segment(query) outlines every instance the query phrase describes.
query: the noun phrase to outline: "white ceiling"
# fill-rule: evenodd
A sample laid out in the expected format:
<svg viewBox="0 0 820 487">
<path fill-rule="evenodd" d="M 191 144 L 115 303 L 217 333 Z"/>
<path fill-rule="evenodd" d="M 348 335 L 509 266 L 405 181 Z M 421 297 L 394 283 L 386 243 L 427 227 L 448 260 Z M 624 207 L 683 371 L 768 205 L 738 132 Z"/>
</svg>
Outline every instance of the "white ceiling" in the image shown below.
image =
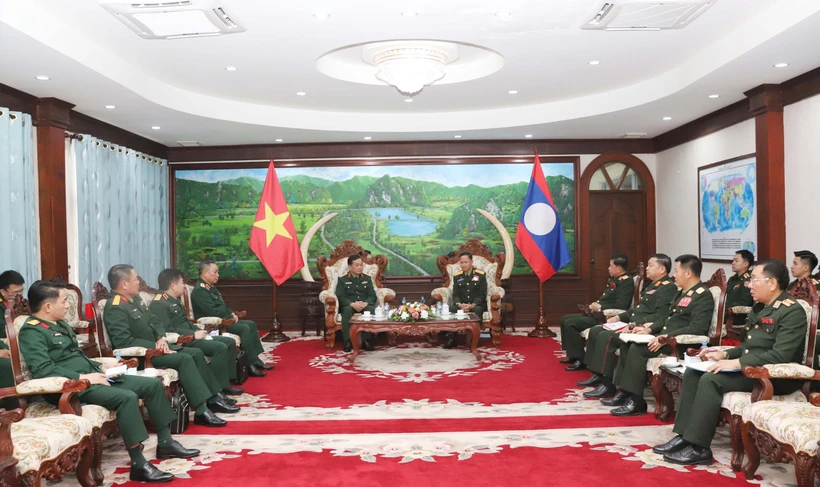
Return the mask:
<svg viewBox="0 0 820 487">
<path fill-rule="evenodd" d="M 96 0 L 16 0 L 0 2 L 0 82 L 37 96 L 54 96 L 76 104 L 79 111 L 173 147 L 180 140 L 195 140 L 207 145 L 268 143 L 279 137 L 288 143 L 377 140 L 450 140 L 459 133 L 461 140 L 539 138 L 616 138 L 627 132 L 646 132 L 650 138 L 743 98 L 743 92 L 763 83 L 778 83 L 820 66 L 820 29 L 820 0 L 721 0 L 685 29 L 656 32 L 607 32 L 583 30 L 579 27 L 593 15 L 599 0 L 509 0 L 505 2 L 472 0 L 318 1 L 222 0 L 248 32 L 218 37 L 158 41 L 141 39 L 105 11 Z M 320 55 L 343 46 L 371 41 L 415 38 L 440 39 L 476 44 L 499 52 L 506 59 L 503 69 L 488 77 L 463 83 L 428 87 L 408 104 L 393 88 L 340 81 L 321 74 L 313 64 Z M 330 11 L 331 18 L 319 21 L 310 15 L 316 10 Z M 502 20 L 493 15 L 500 7 L 510 10 L 513 16 Z M 416 10 L 417 17 L 402 17 L 403 10 Z M 778 61 L 791 63 L 786 69 L 772 68 Z M 33 79 L 41 73 L 52 77 L 48 82 Z M 107 103 L 118 106 L 113 111 L 102 108 Z M 239 70 L 229 73 L 224 66 L 236 66 Z M 598 66 L 589 66 L 590 59 L 602 61 Z"/>
</svg>

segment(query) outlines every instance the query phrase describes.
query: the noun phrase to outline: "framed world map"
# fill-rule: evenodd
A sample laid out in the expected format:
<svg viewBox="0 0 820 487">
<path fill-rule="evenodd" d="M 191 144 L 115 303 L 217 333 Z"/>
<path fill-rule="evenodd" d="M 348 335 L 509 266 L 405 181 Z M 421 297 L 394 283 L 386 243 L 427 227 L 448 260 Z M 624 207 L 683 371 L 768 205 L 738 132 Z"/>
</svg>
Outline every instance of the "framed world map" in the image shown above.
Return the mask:
<svg viewBox="0 0 820 487">
<path fill-rule="evenodd" d="M 738 250 L 745 249 L 757 255 L 757 213 L 756 157 L 750 154 L 700 167 L 698 171 L 699 246 L 701 259 L 707 261 L 730 262 Z"/>
</svg>

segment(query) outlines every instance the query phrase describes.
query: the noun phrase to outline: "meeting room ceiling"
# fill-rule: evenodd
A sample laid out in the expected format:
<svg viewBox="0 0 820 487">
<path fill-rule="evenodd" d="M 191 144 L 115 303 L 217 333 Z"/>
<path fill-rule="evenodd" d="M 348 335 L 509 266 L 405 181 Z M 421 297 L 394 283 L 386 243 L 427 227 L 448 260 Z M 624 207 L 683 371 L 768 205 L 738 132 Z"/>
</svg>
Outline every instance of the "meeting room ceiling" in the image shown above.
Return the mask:
<svg viewBox="0 0 820 487">
<path fill-rule="evenodd" d="M 135 33 L 94 0 L 16 0 L 0 2 L 0 82 L 38 97 L 53 96 L 76 104 L 75 110 L 170 146 L 186 141 L 207 145 L 281 143 L 431 140 L 495 140 L 620 138 L 629 133 L 651 138 L 744 98 L 743 92 L 764 83 L 779 83 L 820 66 L 820 0 L 717 0 L 684 28 L 655 31 L 592 30 L 581 28 L 602 8 L 603 0 L 301 0 L 207 0 L 205 4 L 222 6 L 245 31 L 227 35 L 177 39 L 144 39 Z M 317 59 L 333 51 L 370 42 L 420 39 L 461 43 L 465 62 L 470 45 L 499 56 L 500 67 L 479 78 L 456 83 L 434 83 L 410 99 L 388 85 L 358 83 L 330 76 L 317 69 Z M 646 0 L 608 0 L 614 4 Z"/>
</svg>

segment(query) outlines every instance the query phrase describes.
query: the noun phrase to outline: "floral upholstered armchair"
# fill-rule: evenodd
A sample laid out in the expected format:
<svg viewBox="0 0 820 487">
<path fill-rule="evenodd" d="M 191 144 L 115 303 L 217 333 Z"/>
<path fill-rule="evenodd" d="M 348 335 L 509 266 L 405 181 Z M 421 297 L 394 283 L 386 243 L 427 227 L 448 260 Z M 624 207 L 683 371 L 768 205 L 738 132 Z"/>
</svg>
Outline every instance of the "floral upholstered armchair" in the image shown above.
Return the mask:
<svg viewBox="0 0 820 487">
<path fill-rule="evenodd" d="M 455 273 L 461 270 L 459 263 L 459 254 L 466 251 L 473 255 L 473 267 L 484 271 L 487 282 L 487 309 L 481 318 L 481 329 L 490 329 L 493 345 L 496 347 L 500 346 L 501 336 L 501 303 L 506 291 L 501 287 L 501 277 L 505 261 L 505 253 L 497 253 L 494 258 L 489 248 L 476 238 L 472 238 L 466 242 L 450 256 L 442 255 L 436 261 L 444 279 L 443 286 L 433 290 L 431 294 L 434 303 L 439 302 L 453 306 L 453 290 Z"/>
<path fill-rule="evenodd" d="M 77 336 L 78 343 L 85 354 L 91 356 L 99 355 L 99 353 L 93 328 L 90 321 L 83 317 L 83 297 L 79 288 L 67 282 L 66 287 L 67 304 L 65 320 L 71 327 Z"/>
<path fill-rule="evenodd" d="M 326 315 L 325 320 L 325 331 L 326 349 L 334 349 L 336 332 L 341 330 L 341 315 L 338 308 L 338 298 L 335 293 L 336 288 L 339 277 L 346 275 L 348 271 L 347 259 L 350 255 L 363 253 L 363 249 L 352 241 L 347 240 L 333 250 L 329 257 L 322 256 L 317 259 L 317 267 L 324 282 L 319 297 L 320 302 L 324 305 Z M 381 254 L 364 259 L 363 273 L 372 278 L 377 298 L 376 306 L 383 306 L 394 299 L 396 294 L 392 289 L 384 287 L 382 280 L 387 264 L 387 258 Z"/>
</svg>

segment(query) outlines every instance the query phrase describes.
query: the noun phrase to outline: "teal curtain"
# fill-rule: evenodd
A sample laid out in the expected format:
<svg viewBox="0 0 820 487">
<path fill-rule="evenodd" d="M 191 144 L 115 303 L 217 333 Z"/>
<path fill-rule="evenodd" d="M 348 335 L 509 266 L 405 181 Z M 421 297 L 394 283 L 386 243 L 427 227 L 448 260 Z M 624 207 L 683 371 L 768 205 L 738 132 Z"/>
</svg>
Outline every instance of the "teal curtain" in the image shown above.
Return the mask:
<svg viewBox="0 0 820 487">
<path fill-rule="evenodd" d="M 77 285 L 90 301 L 92 285 L 98 281 L 108 287 L 107 274 L 109 267 L 118 264 L 131 264 L 150 286 L 156 287 L 159 272 L 169 266 L 170 256 L 169 245 L 168 194 L 169 186 L 167 161 L 101 140 L 85 134 L 81 140 L 72 140 L 70 149 L 75 161 L 77 205 L 78 256 Z"/>
<path fill-rule="evenodd" d="M 0 220 L 0 272 L 11 269 L 21 272 L 27 284 L 40 279 L 40 257 L 38 241 L 38 223 L 36 183 L 36 159 L 34 151 L 34 131 L 30 115 L 0 107 Z"/>
</svg>

